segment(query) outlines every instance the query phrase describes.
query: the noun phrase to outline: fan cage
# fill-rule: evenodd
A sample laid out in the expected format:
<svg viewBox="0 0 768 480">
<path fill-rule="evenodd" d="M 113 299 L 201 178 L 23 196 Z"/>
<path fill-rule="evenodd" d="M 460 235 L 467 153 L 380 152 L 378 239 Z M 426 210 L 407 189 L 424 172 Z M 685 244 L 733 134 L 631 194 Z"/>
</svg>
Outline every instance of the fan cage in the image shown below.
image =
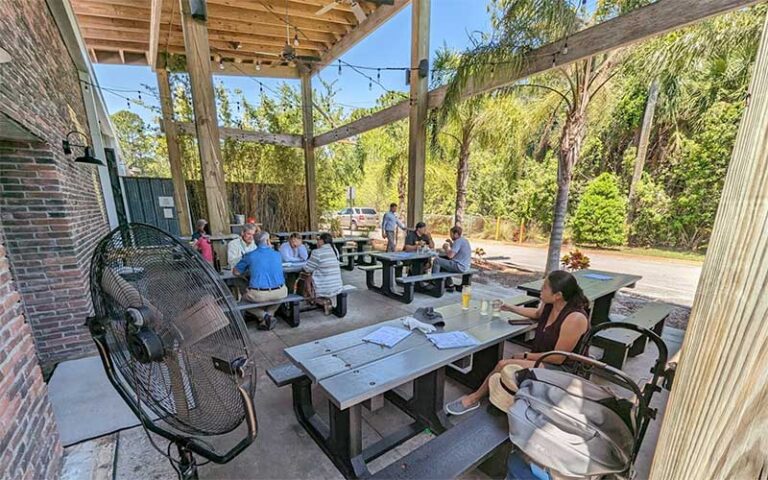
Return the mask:
<svg viewBox="0 0 768 480">
<path fill-rule="evenodd" d="M 115 229 L 100 242 L 94 252 L 91 267 L 91 290 L 95 313 L 104 327 L 104 339 L 111 362 L 118 373 L 116 380 L 125 395 L 135 401 L 146 421 L 155 422 L 159 419 L 176 430 L 194 435 L 220 435 L 232 431 L 242 423 L 246 414 L 240 391 L 242 387 L 253 399 L 256 383 L 256 369 L 250 360 L 253 351 L 243 319 L 235 308 L 231 295 L 209 264 L 187 246 L 161 230 L 145 224 L 131 224 Z M 142 363 L 133 358 L 128 348 L 128 331 L 127 312 L 129 308 L 139 308 L 146 314 L 143 325 L 161 339 L 163 346 L 163 358 L 157 361 Z M 246 359 L 245 367 L 239 372 L 228 372 L 214 366 L 214 359 L 232 362 L 238 359 Z"/>
</svg>

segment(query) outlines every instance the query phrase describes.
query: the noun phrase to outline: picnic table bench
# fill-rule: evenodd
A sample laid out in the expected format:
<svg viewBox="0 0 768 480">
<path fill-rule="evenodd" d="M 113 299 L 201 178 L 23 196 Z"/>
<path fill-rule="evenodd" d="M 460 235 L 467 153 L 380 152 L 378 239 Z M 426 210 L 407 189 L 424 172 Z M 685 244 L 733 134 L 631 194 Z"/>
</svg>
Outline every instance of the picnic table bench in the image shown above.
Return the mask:
<svg viewBox="0 0 768 480">
<path fill-rule="evenodd" d="M 270 376 L 276 384 L 291 385 L 294 409 L 298 421 L 347 479 L 369 476 L 366 464 L 428 428 L 439 434 L 452 427 L 443 411 L 443 396 L 447 365 L 457 360 L 474 354 L 473 370 L 464 382 L 476 389 L 502 356 L 504 340 L 535 327 L 531 325 L 511 325 L 505 320 L 522 317 L 503 311 L 500 319 L 479 313 L 479 302 L 473 302 L 469 310 L 462 310 L 458 304 L 438 308 L 446 324 L 442 331 L 464 331 L 479 340 L 476 346 L 439 350 L 420 332 L 414 332 L 389 349 L 361 340 L 384 325 L 403 327 L 400 318 L 284 349 L 285 353 L 298 370 L 287 367 L 271 371 Z M 363 448 L 361 406 L 381 395 L 412 418 L 413 422 L 381 440 Z M 316 413 L 312 402 L 312 383 L 325 392 L 328 399 L 328 423 Z M 393 389 L 413 381 L 413 395 L 406 399 Z"/>
<path fill-rule="evenodd" d="M 610 320 L 609 315 L 611 304 L 616 292 L 623 287 L 634 288 L 636 282 L 640 280 L 641 276 L 587 269 L 573 272 L 574 276 L 591 304 L 590 315 L 591 324 L 596 325 Z M 516 288 L 527 292 L 531 296 L 540 297 L 542 287 L 544 280 L 538 280 L 520 285 Z"/>
<path fill-rule="evenodd" d="M 447 279 L 460 276 L 462 279 L 459 288 L 464 286 L 471 285 L 472 275 L 478 272 L 474 268 L 464 272 L 451 272 L 443 271 L 434 273 L 430 272 L 418 275 L 412 275 L 396 277 L 395 283 L 404 287 L 403 300 L 404 304 L 413 301 L 415 290 L 437 298 L 442 297 L 445 292 L 446 288 Z M 429 287 L 422 286 L 423 282 L 429 284 Z"/>
<path fill-rule="evenodd" d="M 512 446 L 509 440 L 508 422 L 506 414 L 492 405 L 488 405 L 472 413 L 448 430 L 372 475 L 371 478 L 383 480 L 390 479 L 412 480 L 429 479 L 453 479 L 476 467 L 496 453 L 505 458 Z"/>
<path fill-rule="evenodd" d="M 303 299 L 300 295 L 290 294 L 283 298 L 269 301 L 259 302 L 250 302 L 246 300 L 241 300 L 237 302 L 236 307 L 237 311 L 242 311 L 254 308 L 262 308 L 276 305 L 280 305 L 275 315 L 285 320 L 291 327 L 298 327 L 300 323 L 300 304 Z"/>
<path fill-rule="evenodd" d="M 647 342 L 647 337 L 633 330 L 617 329 L 611 329 L 597 333 L 592 339 L 591 344 L 604 349 L 601 361 L 621 370 L 628 357 L 633 357 L 644 353 Z M 652 302 L 645 305 L 633 314 L 621 321 L 654 331 L 657 335 L 661 336 L 663 331 L 665 321 L 669 316 L 673 308 L 670 304 Z"/>
</svg>

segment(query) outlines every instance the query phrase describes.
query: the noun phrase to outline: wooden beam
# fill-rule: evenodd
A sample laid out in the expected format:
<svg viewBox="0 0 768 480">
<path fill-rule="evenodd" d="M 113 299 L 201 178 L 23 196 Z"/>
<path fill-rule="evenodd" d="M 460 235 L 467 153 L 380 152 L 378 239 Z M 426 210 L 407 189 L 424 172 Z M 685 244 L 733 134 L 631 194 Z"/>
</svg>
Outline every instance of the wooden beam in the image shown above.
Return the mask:
<svg viewBox="0 0 768 480">
<path fill-rule="evenodd" d="M 303 135 L 273 133 L 224 127 L 219 126 L 219 130 L 222 138 L 232 138 L 244 141 L 275 145 L 296 148 L 303 148 Z M 195 127 L 194 123 L 182 122 L 176 122 L 176 127 L 180 133 L 191 134 L 195 134 Z"/>
<path fill-rule="evenodd" d="M 158 50 L 160 34 L 160 27 L 163 3 L 163 0 L 151 0 L 151 12 L 149 38 L 149 51 L 150 67 L 155 71 L 157 64 Z"/>
<path fill-rule="evenodd" d="M 362 40 L 406 6 L 411 0 L 395 0 L 394 5 L 381 5 L 353 30 L 345 35 L 326 52 L 321 57 L 321 63 L 327 64 L 332 62 L 341 56 L 353 46 Z"/>
<path fill-rule="evenodd" d="M 197 143 L 200 154 L 202 177 L 206 196 L 208 220 L 212 234 L 230 234 L 230 222 L 224 173 L 211 71 L 210 53 L 206 26 L 204 22 L 192 18 L 188 0 L 179 0 L 184 34 L 187 65 L 190 81 L 197 137 Z"/>
<path fill-rule="evenodd" d="M 766 440 L 768 433 L 768 310 L 768 176 L 768 23 L 766 23 L 753 72 L 749 100 L 736 139 L 707 253 L 693 305 L 674 384 L 666 410 L 651 472 L 651 479 L 695 478 L 726 479 L 766 478 L 768 467 Z"/>
<path fill-rule="evenodd" d="M 353 14 L 349 11 L 345 11 L 338 9 L 334 9 L 321 16 L 314 15 L 319 7 L 289 1 L 287 4 L 287 13 L 289 23 L 294 24 L 294 20 L 299 19 L 304 19 L 318 23 L 335 23 L 352 26 L 356 24 L 356 20 Z M 235 7 L 252 12 L 251 15 L 255 12 L 267 13 L 280 18 L 283 22 L 286 14 L 286 1 L 256 2 L 252 2 L 240 0 L 208 0 L 208 5 L 212 10 L 214 6 L 231 7 Z"/>
<path fill-rule="evenodd" d="M 555 64 L 559 67 L 644 40 L 703 20 L 724 13 L 756 4 L 761 0 L 658 0 L 657 2 L 579 32 L 568 38 L 568 54 L 556 55 Z M 463 95 L 470 96 L 510 85 L 523 78 L 553 69 L 553 54 L 561 51 L 563 42 L 559 41 L 534 50 L 529 53 L 521 71 L 516 71 L 499 65 L 493 78 L 481 84 L 469 81 Z M 316 138 L 315 145 L 320 146 L 370 130 L 407 117 L 409 110 L 408 100 L 369 116 L 320 135 Z M 446 92 L 446 86 L 429 91 L 429 108 L 438 108 L 442 105 Z"/>
<path fill-rule="evenodd" d="M 423 219 L 424 190 L 426 163 L 426 122 L 428 110 L 428 73 L 422 76 L 419 71 L 419 63 L 429 60 L 430 6 L 430 0 L 413 0 L 412 5 L 411 38 L 409 134 L 408 181 L 407 224 L 412 226 Z"/>
<path fill-rule="evenodd" d="M 189 207 L 183 169 L 181 152 L 175 123 L 173 119 L 173 103 L 168 71 L 163 68 L 156 71 L 161 107 L 163 128 L 165 135 L 174 191 L 174 198 L 180 229 L 181 236 L 190 236 L 192 232 Z"/>
<path fill-rule="evenodd" d="M 313 105 L 311 79 L 312 77 L 310 69 L 303 69 L 301 76 L 302 112 L 305 166 L 305 177 L 308 223 L 309 230 L 313 231 L 317 229 L 318 220 L 317 213 L 317 197 L 316 174 L 315 158 L 313 140 L 314 136 Z"/>
</svg>

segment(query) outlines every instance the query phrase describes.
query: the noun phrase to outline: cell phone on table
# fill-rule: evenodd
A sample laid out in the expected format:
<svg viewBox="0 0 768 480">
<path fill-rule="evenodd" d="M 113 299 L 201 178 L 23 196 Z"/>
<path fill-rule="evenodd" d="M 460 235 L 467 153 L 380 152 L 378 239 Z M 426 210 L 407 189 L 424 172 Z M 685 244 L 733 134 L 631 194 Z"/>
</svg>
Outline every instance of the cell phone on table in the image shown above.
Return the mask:
<svg viewBox="0 0 768 480">
<path fill-rule="evenodd" d="M 514 319 L 509 319 L 507 320 L 508 324 L 513 325 L 529 325 L 533 323 L 533 321 L 529 319 L 522 319 L 512 318 Z"/>
</svg>

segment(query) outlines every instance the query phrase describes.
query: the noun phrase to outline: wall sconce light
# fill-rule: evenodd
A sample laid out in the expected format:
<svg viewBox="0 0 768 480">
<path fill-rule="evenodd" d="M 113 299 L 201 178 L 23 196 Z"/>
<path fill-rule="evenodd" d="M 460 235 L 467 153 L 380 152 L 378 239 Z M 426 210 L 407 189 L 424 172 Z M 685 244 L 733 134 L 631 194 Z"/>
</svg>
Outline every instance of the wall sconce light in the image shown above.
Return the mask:
<svg viewBox="0 0 768 480">
<path fill-rule="evenodd" d="M 79 163 L 83 163 L 101 166 L 105 166 L 104 162 L 93 156 L 93 150 L 91 146 L 87 145 L 87 136 L 81 132 L 77 131 L 70 131 L 62 142 L 63 150 L 66 155 L 70 155 L 72 152 L 72 147 L 84 148 L 83 155 L 75 158 L 74 162 Z M 72 134 L 79 135 L 86 139 L 86 145 L 70 143 L 69 139 Z"/>
</svg>

